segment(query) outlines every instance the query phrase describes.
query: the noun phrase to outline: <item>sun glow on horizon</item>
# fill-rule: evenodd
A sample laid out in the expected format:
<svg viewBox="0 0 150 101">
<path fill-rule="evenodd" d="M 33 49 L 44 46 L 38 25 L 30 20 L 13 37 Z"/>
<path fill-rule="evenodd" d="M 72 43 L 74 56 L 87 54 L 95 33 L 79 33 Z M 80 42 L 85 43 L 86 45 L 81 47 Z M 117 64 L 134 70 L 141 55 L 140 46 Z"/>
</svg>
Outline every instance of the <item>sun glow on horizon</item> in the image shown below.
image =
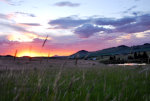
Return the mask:
<svg viewBox="0 0 150 101">
<path fill-rule="evenodd" d="M 17 53 L 17 57 L 29 56 L 30 57 L 47 57 L 58 56 L 56 55 L 61 56 L 68 56 L 74 53 L 74 52 L 71 51 L 69 52 L 64 51 L 64 52 L 59 51 L 51 52 L 46 51 L 48 52 L 44 51 L 39 52 L 33 51 L 29 52 L 31 51 L 21 51 Z"/>
<path fill-rule="evenodd" d="M 11 34 L 7 36 L 7 39 L 10 41 L 25 42 L 32 42 L 35 40 L 33 39 L 39 38 L 37 39 L 45 40 L 46 37 L 45 37 L 31 33 L 25 33 L 23 34 L 17 33 L 13 34 Z M 51 37 L 48 37 L 47 40 L 51 40 Z"/>
<path fill-rule="evenodd" d="M 17 57 L 29 56 L 30 57 L 47 57 L 52 55 L 48 55 L 48 53 L 33 52 L 24 51 L 19 53 L 18 52 Z"/>
</svg>

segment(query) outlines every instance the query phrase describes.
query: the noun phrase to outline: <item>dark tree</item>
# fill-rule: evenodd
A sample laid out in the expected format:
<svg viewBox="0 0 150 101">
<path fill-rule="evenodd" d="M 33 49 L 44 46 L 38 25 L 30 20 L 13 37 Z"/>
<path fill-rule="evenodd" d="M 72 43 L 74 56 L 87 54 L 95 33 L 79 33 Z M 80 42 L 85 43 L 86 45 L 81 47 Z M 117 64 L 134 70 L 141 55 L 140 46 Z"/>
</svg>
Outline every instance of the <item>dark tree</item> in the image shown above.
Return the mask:
<svg viewBox="0 0 150 101">
<path fill-rule="evenodd" d="M 138 57 L 137 52 L 134 52 L 134 59 L 138 59 Z"/>
<path fill-rule="evenodd" d="M 120 61 L 120 58 L 117 58 L 118 61 Z"/>
<path fill-rule="evenodd" d="M 109 60 L 116 60 L 116 56 L 110 56 Z"/>
<path fill-rule="evenodd" d="M 128 58 L 129 60 L 134 59 L 132 56 L 128 56 Z"/>
<path fill-rule="evenodd" d="M 144 51 L 142 56 L 145 60 L 146 59 L 148 58 L 148 54 Z"/>
<path fill-rule="evenodd" d="M 114 55 L 113 60 L 116 60 L 116 56 L 115 57 Z"/>
<path fill-rule="evenodd" d="M 141 53 L 139 51 L 138 55 L 138 59 L 141 59 L 142 57 Z"/>
<path fill-rule="evenodd" d="M 109 60 L 113 60 L 113 57 L 111 56 L 110 55 Z"/>
</svg>

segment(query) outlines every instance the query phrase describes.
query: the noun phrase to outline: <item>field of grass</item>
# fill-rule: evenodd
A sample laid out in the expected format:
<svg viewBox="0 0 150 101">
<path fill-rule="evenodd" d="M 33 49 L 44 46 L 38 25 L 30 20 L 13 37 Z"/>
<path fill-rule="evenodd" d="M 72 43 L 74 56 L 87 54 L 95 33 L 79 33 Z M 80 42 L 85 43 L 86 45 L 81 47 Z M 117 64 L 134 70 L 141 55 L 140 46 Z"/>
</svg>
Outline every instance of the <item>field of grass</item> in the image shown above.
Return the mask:
<svg viewBox="0 0 150 101">
<path fill-rule="evenodd" d="M 0 64 L 0 101 L 150 101 L 150 70 L 149 66 L 126 66 L 122 67 L 116 66 L 108 66 L 95 63 L 97 62 L 85 61 L 80 61 L 79 59 L 78 66 L 74 65 L 74 60 L 65 61 L 61 60 L 48 60 L 50 61 L 44 60 L 44 62 L 40 63 L 36 61 L 27 62 L 27 61 L 21 62 L 23 61 L 2 61 L 1 59 Z"/>
</svg>

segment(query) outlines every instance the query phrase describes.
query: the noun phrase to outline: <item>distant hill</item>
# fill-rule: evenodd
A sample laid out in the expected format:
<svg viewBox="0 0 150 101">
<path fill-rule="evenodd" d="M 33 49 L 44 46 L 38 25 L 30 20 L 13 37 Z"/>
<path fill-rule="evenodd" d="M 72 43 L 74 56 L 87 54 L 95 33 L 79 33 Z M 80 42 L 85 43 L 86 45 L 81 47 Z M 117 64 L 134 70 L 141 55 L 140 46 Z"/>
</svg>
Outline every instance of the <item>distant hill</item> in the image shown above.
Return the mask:
<svg viewBox="0 0 150 101">
<path fill-rule="evenodd" d="M 79 51 L 76 53 L 68 57 L 71 58 L 83 58 L 89 54 L 91 53 L 85 50 L 80 50 L 82 51 Z"/>
<path fill-rule="evenodd" d="M 150 44 L 148 43 L 143 44 L 145 45 L 141 45 L 133 46 L 129 47 L 124 45 L 121 45 L 117 47 L 108 48 L 106 49 L 100 50 L 93 52 L 89 52 L 85 50 L 82 50 L 70 56 L 69 58 L 74 58 L 78 56 L 79 58 L 88 57 L 92 57 L 103 56 L 107 56 L 121 54 L 127 54 L 137 52 L 150 51 Z"/>
<path fill-rule="evenodd" d="M 15 56 L 9 55 L 0 55 L 0 57 L 13 57 Z"/>
</svg>

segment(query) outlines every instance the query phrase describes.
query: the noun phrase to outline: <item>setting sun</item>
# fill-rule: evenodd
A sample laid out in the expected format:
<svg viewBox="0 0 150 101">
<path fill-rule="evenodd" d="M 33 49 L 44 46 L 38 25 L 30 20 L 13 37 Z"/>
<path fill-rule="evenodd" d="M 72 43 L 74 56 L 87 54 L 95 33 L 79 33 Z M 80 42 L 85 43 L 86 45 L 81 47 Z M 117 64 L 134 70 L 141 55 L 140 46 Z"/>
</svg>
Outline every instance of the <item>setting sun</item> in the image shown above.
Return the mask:
<svg viewBox="0 0 150 101">
<path fill-rule="evenodd" d="M 23 52 L 18 53 L 17 57 L 27 56 L 34 57 L 42 57 L 40 56 L 46 57 L 49 55 L 45 53 L 32 52 L 25 51 Z"/>
<path fill-rule="evenodd" d="M 18 50 L 17 57 L 29 56 L 30 57 L 45 57 L 58 56 L 56 55 L 62 56 L 66 56 L 70 55 L 74 53 L 74 51 L 69 51 L 69 52 L 64 50 L 60 51 L 61 50 L 51 51 L 52 52 L 44 50 L 43 51 L 39 51 L 35 50 L 37 51 L 33 50 L 31 52 L 28 50 L 20 50 L 19 52 Z"/>
</svg>

